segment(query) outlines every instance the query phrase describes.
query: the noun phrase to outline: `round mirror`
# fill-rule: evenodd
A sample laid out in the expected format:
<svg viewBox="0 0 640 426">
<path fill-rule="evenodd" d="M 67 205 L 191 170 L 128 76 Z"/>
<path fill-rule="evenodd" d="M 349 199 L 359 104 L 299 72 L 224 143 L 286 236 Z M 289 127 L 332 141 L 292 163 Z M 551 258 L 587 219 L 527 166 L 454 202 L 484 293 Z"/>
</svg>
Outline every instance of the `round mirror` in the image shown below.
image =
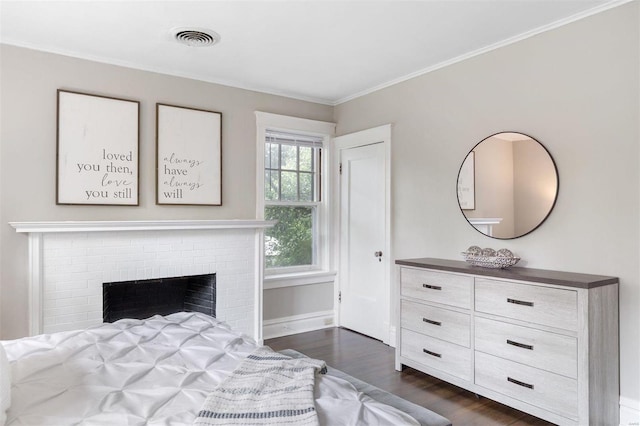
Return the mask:
<svg viewBox="0 0 640 426">
<path fill-rule="evenodd" d="M 478 231 L 493 238 L 504 239 L 518 238 L 531 232 L 543 223 L 553 208 L 558 194 L 558 176 L 555 164 L 551 156 L 544 146 L 536 140 L 522 133 L 504 132 L 488 137 L 477 144 L 469 153 L 462 164 L 458 176 L 458 201 L 462 212 L 470 224 Z"/>
</svg>

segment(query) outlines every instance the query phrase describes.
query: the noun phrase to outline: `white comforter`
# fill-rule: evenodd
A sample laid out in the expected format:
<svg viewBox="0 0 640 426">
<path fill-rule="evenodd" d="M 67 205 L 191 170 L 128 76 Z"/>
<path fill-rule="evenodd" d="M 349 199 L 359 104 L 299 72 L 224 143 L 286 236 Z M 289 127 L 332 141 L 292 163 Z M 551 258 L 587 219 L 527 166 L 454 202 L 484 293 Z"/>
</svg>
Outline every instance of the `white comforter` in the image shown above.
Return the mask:
<svg viewBox="0 0 640 426">
<path fill-rule="evenodd" d="M 83 331 L 63 332 L 3 342 L 12 368 L 12 403 L 8 413 L 7 425 L 179 425 L 192 423 L 209 392 L 227 376 L 247 356 L 258 346 L 254 341 L 229 329 L 226 324 L 203 314 L 178 313 L 164 317 L 158 316 L 145 320 L 122 320 L 112 324 L 105 324 Z M 336 377 L 322 376 L 316 381 L 315 397 L 320 425 L 413 425 L 418 423 L 408 415 L 357 392 L 350 383 Z"/>
</svg>

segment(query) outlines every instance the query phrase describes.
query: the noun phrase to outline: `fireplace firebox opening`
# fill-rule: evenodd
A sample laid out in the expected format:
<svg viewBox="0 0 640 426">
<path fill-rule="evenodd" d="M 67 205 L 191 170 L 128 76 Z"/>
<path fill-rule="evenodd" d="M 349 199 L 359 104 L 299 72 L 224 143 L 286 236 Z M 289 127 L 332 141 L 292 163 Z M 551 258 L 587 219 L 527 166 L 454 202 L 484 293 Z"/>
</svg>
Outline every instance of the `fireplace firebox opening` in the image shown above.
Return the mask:
<svg viewBox="0 0 640 426">
<path fill-rule="evenodd" d="M 113 322 L 123 318 L 144 319 L 157 314 L 164 315 L 182 311 L 191 312 L 200 312 L 215 317 L 216 313 L 216 274 L 204 274 L 178 277 L 161 278 L 103 283 L 103 322 Z"/>
</svg>

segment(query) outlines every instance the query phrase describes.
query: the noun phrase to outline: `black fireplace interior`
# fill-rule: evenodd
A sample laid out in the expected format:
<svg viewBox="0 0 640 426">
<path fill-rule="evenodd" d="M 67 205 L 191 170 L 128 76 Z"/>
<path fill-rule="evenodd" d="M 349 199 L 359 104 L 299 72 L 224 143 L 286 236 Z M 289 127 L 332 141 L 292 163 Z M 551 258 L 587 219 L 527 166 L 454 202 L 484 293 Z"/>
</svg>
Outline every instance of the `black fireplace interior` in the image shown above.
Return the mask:
<svg viewBox="0 0 640 426">
<path fill-rule="evenodd" d="M 200 312 L 215 317 L 216 297 L 216 274 L 206 274 L 201 275 L 103 283 L 103 322 L 113 322 L 124 318 L 145 319 L 157 314 L 164 315 L 182 311 L 191 312 Z"/>
</svg>

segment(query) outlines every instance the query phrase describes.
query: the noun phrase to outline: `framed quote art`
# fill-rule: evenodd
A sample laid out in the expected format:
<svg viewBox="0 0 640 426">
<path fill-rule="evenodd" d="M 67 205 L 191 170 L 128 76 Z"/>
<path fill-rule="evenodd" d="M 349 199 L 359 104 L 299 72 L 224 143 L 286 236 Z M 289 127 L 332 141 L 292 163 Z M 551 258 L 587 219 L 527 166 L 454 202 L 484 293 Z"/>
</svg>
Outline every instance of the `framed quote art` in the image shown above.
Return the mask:
<svg viewBox="0 0 640 426">
<path fill-rule="evenodd" d="M 139 102 L 135 101 L 68 91 L 58 89 L 57 96 L 57 163 L 56 204 L 119 205 L 138 206 L 138 187 L 139 165 L 138 153 L 139 143 Z"/>
<path fill-rule="evenodd" d="M 162 104 L 156 104 L 157 168 L 157 204 L 198 205 L 220 206 L 222 202 L 221 149 L 221 113 L 213 111 Z"/>
</svg>

